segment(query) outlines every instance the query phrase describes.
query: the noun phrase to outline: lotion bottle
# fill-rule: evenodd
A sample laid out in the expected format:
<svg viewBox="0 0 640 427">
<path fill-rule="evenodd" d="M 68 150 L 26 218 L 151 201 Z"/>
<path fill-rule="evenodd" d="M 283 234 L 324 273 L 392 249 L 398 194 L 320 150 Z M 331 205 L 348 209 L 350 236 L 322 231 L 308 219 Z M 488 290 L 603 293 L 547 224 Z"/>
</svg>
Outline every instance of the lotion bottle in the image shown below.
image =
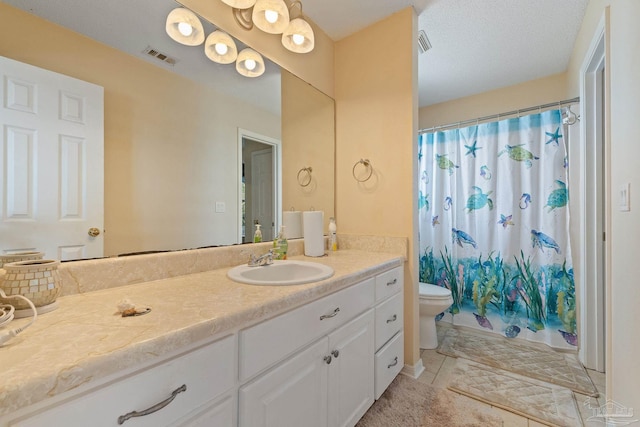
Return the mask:
<svg viewBox="0 0 640 427">
<path fill-rule="evenodd" d="M 286 226 L 282 225 L 280 231 L 277 236 L 275 240 L 273 241 L 274 253 L 275 254 L 274 258 L 280 260 L 286 260 L 287 258 L 288 246 L 288 242 L 285 236 L 285 227 Z"/>
<path fill-rule="evenodd" d="M 260 228 L 261 226 L 260 224 L 256 224 L 256 229 L 254 234 L 253 241 L 254 243 L 258 243 L 262 242 L 262 233 Z"/>
<path fill-rule="evenodd" d="M 336 219 L 332 217 L 330 218 L 329 229 L 329 242 L 330 250 L 333 251 L 337 251 L 337 228 L 335 220 Z"/>
</svg>

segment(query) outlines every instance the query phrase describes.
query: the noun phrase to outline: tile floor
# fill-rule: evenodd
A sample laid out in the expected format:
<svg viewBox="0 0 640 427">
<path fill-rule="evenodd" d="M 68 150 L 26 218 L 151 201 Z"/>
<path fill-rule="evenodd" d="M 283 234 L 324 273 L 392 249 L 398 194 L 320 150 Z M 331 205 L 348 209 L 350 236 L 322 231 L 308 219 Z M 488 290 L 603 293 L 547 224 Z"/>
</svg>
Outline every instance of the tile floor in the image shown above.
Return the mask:
<svg viewBox="0 0 640 427">
<path fill-rule="evenodd" d="M 425 370 L 418 379 L 419 380 L 437 387 L 447 388 L 448 380 L 452 370 L 455 365 L 455 358 L 443 355 L 434 350 L 421 350 L 421 357 Z M 587 370 L 592 380 L 596 386 L 601 396 L 597 399 L 576 393 L 574 393 L 577 405 L 581 415 L 585 427 L 590 427 L 605 426 L 601 421 L 590 421 L 587 419 L 593 415 L 593 410 L 588 407 L 597 407 L 605 402 L 605 374 L 594 371 Z M 544 425 L 535 421 L 490 405 L 475 400 L 465 396 L 461 396 L 461 398 L 468 399 L 475 402 L 478 406 L 490 407 L 492 412 L 502 418 L 504 427 L 543 427 Z M 438 331 L 439 341 L 441 341 L 443 333 L 451 326 L 444 324 L 438 324 Z"/>
</svg>

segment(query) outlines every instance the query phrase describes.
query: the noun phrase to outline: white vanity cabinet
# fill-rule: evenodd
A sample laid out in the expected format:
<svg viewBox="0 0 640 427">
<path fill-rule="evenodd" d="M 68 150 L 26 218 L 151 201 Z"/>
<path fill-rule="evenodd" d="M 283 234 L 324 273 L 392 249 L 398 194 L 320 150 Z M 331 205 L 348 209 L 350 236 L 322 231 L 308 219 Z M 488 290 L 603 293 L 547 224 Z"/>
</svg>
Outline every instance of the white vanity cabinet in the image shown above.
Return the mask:
<svg viewBox="0 0 640 427">
<path fill-rule="evenodd" d="M 327 336 L 323 337 L 306 348 L 241 388 L 239 392 L 239 426 L 244 427 L 300 427 L 353 426 L 373 403 L 373 381 L 374 317 L 373 310 L 369 309 L 363 314 Z"/>
<path fill-rule="evenodd" d="M 239 336 L 240 370 L 241 381 L 248 381 L 239 388 L 239 427 L 353 427 L 403 367 L 403 302 L 402 298 L 403 268 L 396 268 L 299 308 L 240 332 Z"/>
<path fill-rule="evenodd" d="M 10 421 L 8 425 L 18 427 L 64 426 L 68 427 L 132 426 L 222 426 L 235 426 L 236 405 L 235 392 L 236 336 L 232 335 L 212 343 L 202 346 L 187 353 L 80 395 L 50 409 L 46 408 L 35 415 Z M 149 415 L 138 416 L 146 409 Z"/>
<path fill-rule="evenodd" d="M 106 378 L 0 417 L 0 427 L 86 426 L 225 427 L 353 427 L 403 368 L 403 268 L 397 267 L 248 327 L 240 325 L 226 336 L 167 356 L 162 359 Z"/>
</svg>

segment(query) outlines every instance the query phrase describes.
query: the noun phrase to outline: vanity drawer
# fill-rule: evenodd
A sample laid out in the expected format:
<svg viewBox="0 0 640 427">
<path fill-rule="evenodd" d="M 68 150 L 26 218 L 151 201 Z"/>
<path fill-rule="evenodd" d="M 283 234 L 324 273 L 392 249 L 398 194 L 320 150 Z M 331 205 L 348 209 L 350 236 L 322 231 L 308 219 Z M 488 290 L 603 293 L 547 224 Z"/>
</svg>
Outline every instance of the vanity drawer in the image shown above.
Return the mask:
<svg viewBox="0 0 640 427">
<path fill-rule="evenodd" d="M 375 345 L 376 351 L 398 332 L 403 328 L 403 293 L 400 292 L 377 306 L 375 309 Z"/>
<path fill-rule="evenodd" d="M 379 351 L 375 354 L 375 399 L 377 400 L 402 369 L 404 364 L 404 332 L 400 332 Z"/>
<path fill-rule="evenodd" d="M 376 302 L 379 302 L 400 291 L 404 284 L 403 267 L 398 267 L 378 275 L 375 279 L 376 282 L 375 287 Z"/>
<path fill-rule="evenodd" d="M 373 306 L 374 298 L 374 279 L 372 278 L 335 293 L 239 332 L 239 377 L 242 382 L 288 356 L 298 349 L 336 328 Z"/>
<path fill-rule="evenodd" d="M 103 387 L 33 416 L 10 424 L 12 426 L 26 427 L 55 426 L 81 427 L 92 426 L 118 426 L 118 418 L 133 411 L 142 411 L 168 399 L 174 391 L 185 385 L 187 390 L 176 392 L 173 401 L 158 411 L 148 415 L 129 419 L 124 425 L 146 426 L 153 427 L 169 424 L 202 407 L 234 386 L 236 348 L 234 335 L 223 339 Z"/>
</svg>

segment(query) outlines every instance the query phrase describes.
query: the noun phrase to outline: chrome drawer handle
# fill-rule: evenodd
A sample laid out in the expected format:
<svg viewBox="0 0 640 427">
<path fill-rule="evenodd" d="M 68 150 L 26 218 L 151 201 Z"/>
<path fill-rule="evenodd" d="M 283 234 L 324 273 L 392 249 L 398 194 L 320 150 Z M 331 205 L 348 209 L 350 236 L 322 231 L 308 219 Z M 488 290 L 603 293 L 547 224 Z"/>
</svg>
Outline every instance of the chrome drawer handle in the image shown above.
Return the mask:
<svg viewBox="0 0 640 427">
<path fill-rule="evenodd" d="M 398 357 L 395 357 L 393 362 L 392 363 L 388 365 L 388 369 L 392 367 L 397 365 L 398 363 Z"/>
<path fill-rule="evenodd" d="M 391 318 L 387 319 L 386 323 L 388 324 L 389 323 L 393 322 L 397 320 L 397 315 L 394 314 Z"/>
<path fill-rule="evenodd" d="M 331 352 L 331 355 L 335 358 L 337 359 L 340 353 L 339 354 L 339 350 L 335 350 Z"/>
<path fill-rule="evenodd" d="M 328 356 L 325 356 L 323 360 L 327 363 L 325 364 L 331 364 L 332 358 L 329 354 Z"/>
<path fill-rule="evenodd" d="M 131 418 L 145 416 L 156 412 L 170 404 L 175 398 L 179 393 L 186 391 L 187 387 L 183 384 L 182 386 L 173 391 L 170 397 L 163 401 L 149 408 L 139 412 L 137 411 L 133 411 L 126 414 L 118 417 L 118 424 L 121 425 L 126 421 Z"/>
<path fill-rule="evenodd" d="M 393 285 L 397 283 L 397 278 L 395 278 L 391 281 L 387 282 L 387 286 L 389 286 Z"/>
<path fill-rule="evenodd" d="M 338 314 L 340 310 L 338 306 L 331 314 L 325 315 L 320 316 L 320 320 L 324 320 L 325 319 L 334 317 Z"/>
</svg>

